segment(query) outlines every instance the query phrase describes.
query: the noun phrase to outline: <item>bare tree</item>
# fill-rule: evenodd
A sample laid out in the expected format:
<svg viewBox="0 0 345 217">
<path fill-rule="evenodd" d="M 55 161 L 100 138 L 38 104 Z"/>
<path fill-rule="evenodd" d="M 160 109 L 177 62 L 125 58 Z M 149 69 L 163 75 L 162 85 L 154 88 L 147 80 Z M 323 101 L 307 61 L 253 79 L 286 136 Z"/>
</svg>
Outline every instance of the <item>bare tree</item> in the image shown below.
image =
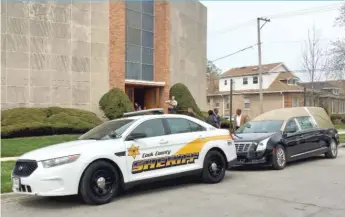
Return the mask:
<svg viewBox="0 0 345 217">
<path fill-rule="evenodd" d="M 221 71 L 212 61 L 207 61 L 207 69 L 206 73 L 207 81 L 207 91 L 208 93 L 212 93 L 219 90 L 219 78 Z"/>
<path fill-rule="evenodd" d="M 326 54 L 326 50 L 322 46 L 320 38 L 321 38 L 321 33 L 319 29 L 318 31 L 314 25 L 312 28 L 308 30 L 308 37 L 304 44 L 303 48 L 302 49 L 302 57 L 303 55 L 302 65 L 304 69 L 308 74 L 309 80 L 311 83 L 312 94 L 311 92 L 312 101 L 314 102 L 314 84 L 315 82 L 319 82 L 321 79 L 325 78 L 326 74 L 327 59 L 325 55 Z"/>
<path fill-rule="evenodd" d="M 345 80 L 345 38 L 343 38 L 332 42 L 331 45 L 330 54 L 329 52 L 330 60 L 329 68 L 328 70 L 330 75 L 332 79 L 339 80 Z M 335 21 L 335 25 L 341 27 L 345 27 L 345 2 L 340 9 L 340 13 L 338 17 L 337 17 Z"/>
</svg>

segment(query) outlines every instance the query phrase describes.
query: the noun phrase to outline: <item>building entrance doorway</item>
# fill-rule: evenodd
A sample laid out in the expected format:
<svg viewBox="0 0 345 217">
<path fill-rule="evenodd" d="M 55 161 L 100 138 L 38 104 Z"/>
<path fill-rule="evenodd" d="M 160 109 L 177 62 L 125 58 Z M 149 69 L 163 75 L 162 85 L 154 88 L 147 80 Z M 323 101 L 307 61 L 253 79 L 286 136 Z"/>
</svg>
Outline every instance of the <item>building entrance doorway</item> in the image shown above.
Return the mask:
<svg viewBox="0 0 345 217">
<path fill-rule="evenodd" d="M 146 109 L 159 108 L 160 106 L 160 87 L 155 87 L 135 86 L 127 86 L 126 84 L 125 90 L 126 88 L 126 93 L 133 104 L 138 103 L 141 107 L 142 109 Z"/>
</svg>

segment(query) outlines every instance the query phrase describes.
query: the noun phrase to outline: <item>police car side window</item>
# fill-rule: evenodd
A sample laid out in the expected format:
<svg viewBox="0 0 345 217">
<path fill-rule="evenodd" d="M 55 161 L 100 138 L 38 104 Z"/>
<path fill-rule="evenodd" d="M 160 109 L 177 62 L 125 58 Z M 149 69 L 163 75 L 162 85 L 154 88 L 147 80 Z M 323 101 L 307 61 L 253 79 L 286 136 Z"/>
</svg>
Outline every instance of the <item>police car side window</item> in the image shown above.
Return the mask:
<svg viewBox="0 0 345 217">
<path fill-rule="evenodd" d="M 190 126 L 192 132 L 205 131 L 206 129 L 200 125 L 194 122 L 188 120 L 188 122 Z"/>
<path fill-rule="evenodd" d="M 172 134 L 185 133 L 192 132 L 192 130 L 187 120 L 180 118 L 167 118 L 166 120 L 169 126 L 171 133 Z"/>
<path fill-rule="evenodd" d="M 154 120 L 149 120 L 145 121 L 135 128 L 131 133 L 142 133 L 146 135 L 146 137 L 152 137 L 161 136 L 165 135 L 164 127 L 163 124 L 162 119 L 152 119 Z"/>
</svg>

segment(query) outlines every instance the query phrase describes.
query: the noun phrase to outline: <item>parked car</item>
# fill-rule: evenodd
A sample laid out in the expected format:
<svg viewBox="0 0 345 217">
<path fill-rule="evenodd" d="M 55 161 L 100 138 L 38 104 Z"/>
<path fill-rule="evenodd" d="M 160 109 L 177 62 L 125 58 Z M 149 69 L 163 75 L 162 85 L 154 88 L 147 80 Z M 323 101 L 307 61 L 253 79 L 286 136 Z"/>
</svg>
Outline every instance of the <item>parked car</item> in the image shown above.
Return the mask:
<svg viewBox="0 0 345 217">
<path fill-rule="evenodd" d="M 318 155 L 324 154 L 328 158 L 337 158 L 339 139 L 338 133 L 326 112 L 323 108 L 315 107 L 297 107 L 295 108 L 286 108 L 274 110 L 263 114 L 246 123 L 237 130 L 233 135 L 236 148 L 238 161 L 235 165 L 262 164 L 267 164 L 278 170 L 285 168 L 287 162 Z"/>
<path fill-rule="evenodd" d="M 224 119 L 230 121 L 230 116 L 223 116 Z M 231 117 L 232 121 L 234 121 L 234 115 Z"/>
<path fill-rule="evenodd" d="M 157 109 L 156 114 L 152 115 L 153 110 L 149 110 L 150 116 L 143 111 L 129 113 L 123 118 L 106 122 L 98 126 L 81 136 L 78 140 L 50 146 L 29 152 L 21 156 L 17 161 L 12 172 L 13 190 L 16 193 L 46 196 L 80 195 L 87 204 L 102 204 L 107 203 L 123 189 L 145 182 L 165 178 L 174 178 L 178 176 L 191 174 L 200 176 L 205 183 L 217 183 L 223 180 L 226 170 L 230 164 L 236 161 L 236 149 L 228 130 L 217 129 L 198 119 L 184 115 L 161 114 Z"/>
</svg>

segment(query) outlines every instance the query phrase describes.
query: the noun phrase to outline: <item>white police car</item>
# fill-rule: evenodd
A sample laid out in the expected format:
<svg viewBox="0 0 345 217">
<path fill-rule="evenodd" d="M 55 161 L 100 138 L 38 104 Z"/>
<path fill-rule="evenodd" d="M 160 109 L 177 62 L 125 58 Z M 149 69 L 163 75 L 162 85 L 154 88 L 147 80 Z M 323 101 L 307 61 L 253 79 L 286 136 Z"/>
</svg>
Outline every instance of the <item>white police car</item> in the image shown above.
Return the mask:
<svg viewBox="0 0 345 217">
<path fill-rule="evenodd" d="M 202 121 L 188 116 L 167 114 L 149 115 L 143 115 L 145 112 L 134 112 L 123 118 L 106 122 L 98 126 L 81 136 L 78 140 L 59 144 L 32 151 L 23 155 L 17 160 L 12 173 L 13 191 L 17 193 L 44 196 L 80 195 L 87 204 L 102 204 L 110 202 L 121 190 L 145 181 L 168 177 L 173 178 L 179 175 L 186 175 L 190 174 L 199 175 L 205 183 L 218 183 L 224 178 L 225 172 L 230 163 L 236 161 L 236 150 L 229 131 L 217 129 Z"/>
</svg>

